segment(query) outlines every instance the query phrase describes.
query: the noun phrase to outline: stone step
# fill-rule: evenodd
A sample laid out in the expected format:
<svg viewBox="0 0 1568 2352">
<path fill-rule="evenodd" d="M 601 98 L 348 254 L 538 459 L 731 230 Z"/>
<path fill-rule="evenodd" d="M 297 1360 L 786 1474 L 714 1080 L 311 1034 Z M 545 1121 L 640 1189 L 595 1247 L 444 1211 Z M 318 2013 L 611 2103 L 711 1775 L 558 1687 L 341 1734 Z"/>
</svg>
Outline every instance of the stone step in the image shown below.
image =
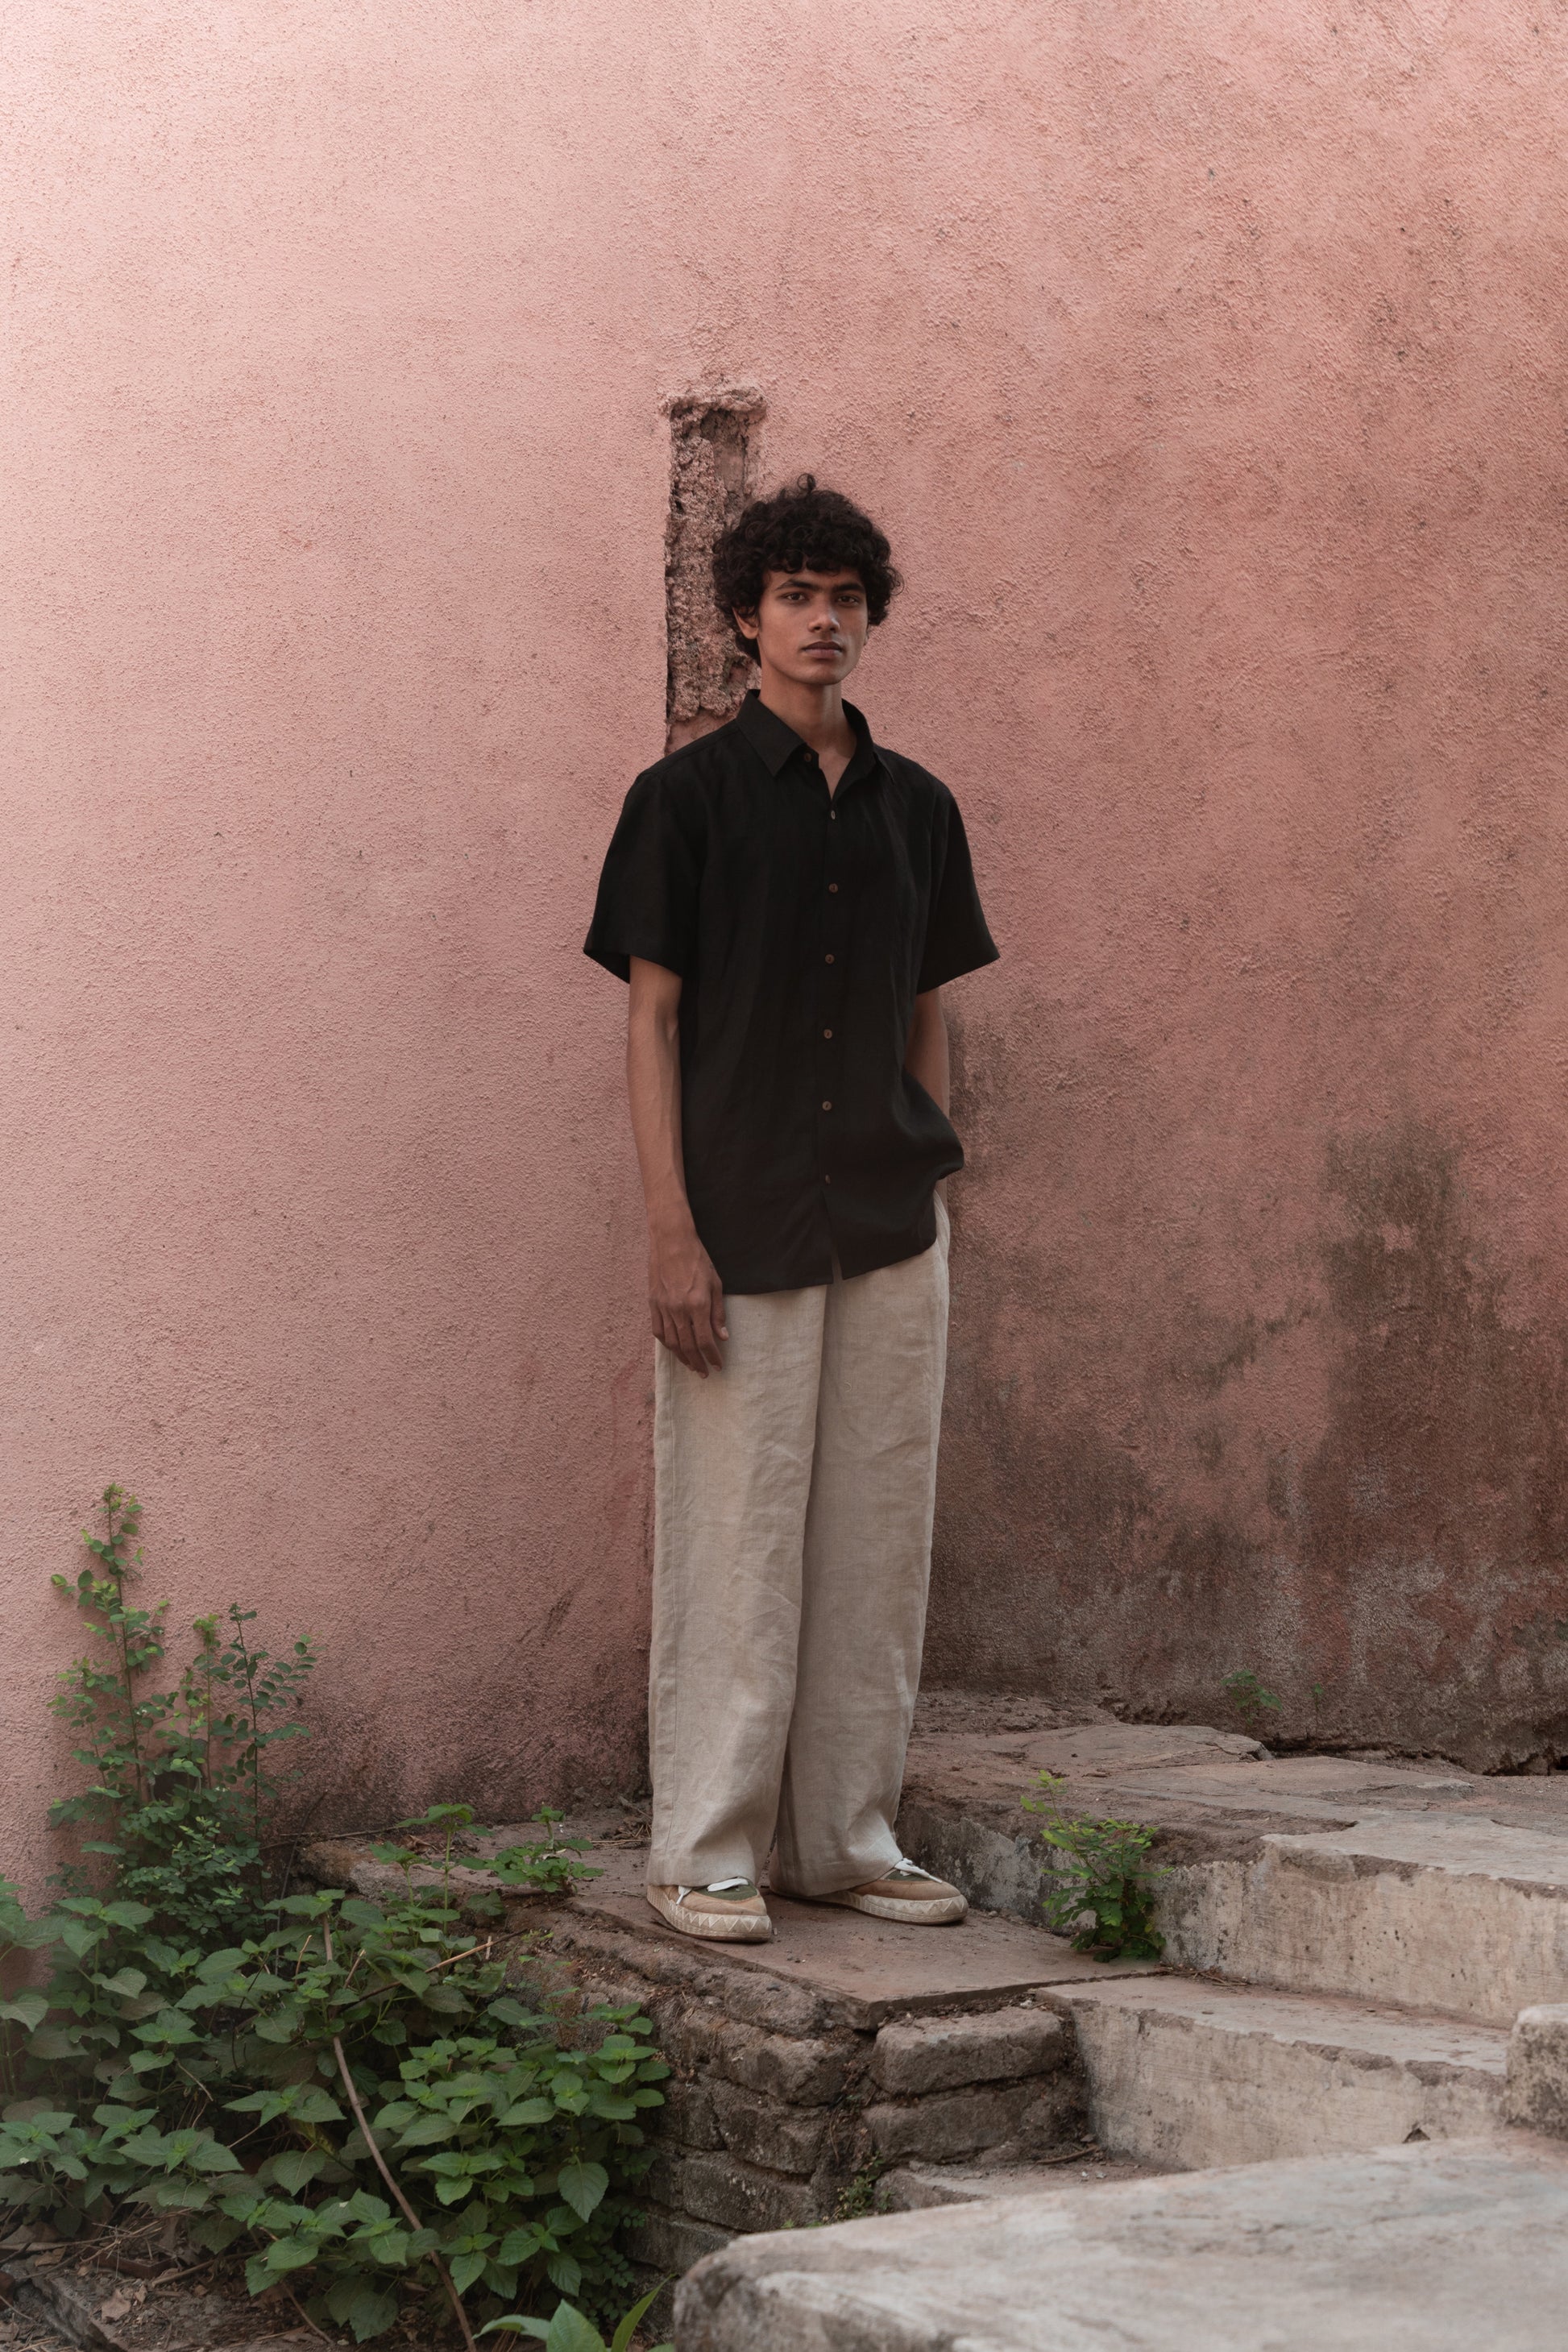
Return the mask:
<svg viewBox="0 0 1568 2352">
<path fill-rule="evenodd" d="M 1156 1907 L 1171 1962 L 1286 1990 L 1331 1993 L 1506 2027 L 1521 2007 L 1568 2000 L 1568 1776 L 1489 1780 L 1445 1767 L 1342 1757 L 1270 1757 L 1255 1744 L 1198 1727 L 1087 1725 L 1022 1734 L 995 1727 L 1002 1701 L 989 1712 L 972 1704 L 963 1731 L 930 1732 L 913 1741 L 900 1835 L 911 1856 L 960 1884 L 976 1906 L 1037 1919 L 1050 1860 L 1021 1801 L 1035 1771 L 1059 1773 L 1064 1811 L 1142 1821 L 1155 1829 Z"/>
<path fill-rule="evenodd" d="M 1560 2146 L 1520 2133 L 1502 2142 L 1438 2144 L 1106 2186 L 1089 2196 L 1070 2189 L 915 2211 L 739 2241 L 698 2265 L 677 2291 L 675 2342 L 686 2352 L 1560 2352 L 1568 2306 L 1568 2163 Z"/>
<path fill-rule="evenodd" d="M 1492 2029 L 1330 1998 L 1276 1993 L 1213 1981 L 1165 1976 L 1053 1989 L 1046 1999 L 1075 2026 L 1091 2129 L 1101 2146 L 1162 2167 L 1182 2170 L 1351 2153 L 1415 2140 L 1447 2140 L 1496 2129 L 1503 2123 L 1509 2036 Z"/>
<path fill-rule="evenodd" d="M 1337 1992 L 1507 2026 L 1524 2006 L 1568 2000 L 1568 1841 L 1550 1833 L 1436 1811 L 1367 1814 L 1344 1830 L 1264 1837 L 1256 1856 L 1178 1866 L 1162 1889 L 1160 1906 L 1169 1958 L 1184 1965 L 1297 1990 Z"/>
<path fill-rule="evenodd" d="M 1124 2156 L 1111 2156 L 1097 2147 L 1088 2147 L 1036 2162 L 988 2161 L 948 2164 L 912 2163 L 890 2168 L 876 2184 L 876 2210 L 882 2212 L 932 2210 L 957 2204 L 989 2202 L 1068 2189 L 1098 2189 L 1107 2184 L 1152 2177 L 1165 2168 L 1142 2165 Z"/>
</svg>

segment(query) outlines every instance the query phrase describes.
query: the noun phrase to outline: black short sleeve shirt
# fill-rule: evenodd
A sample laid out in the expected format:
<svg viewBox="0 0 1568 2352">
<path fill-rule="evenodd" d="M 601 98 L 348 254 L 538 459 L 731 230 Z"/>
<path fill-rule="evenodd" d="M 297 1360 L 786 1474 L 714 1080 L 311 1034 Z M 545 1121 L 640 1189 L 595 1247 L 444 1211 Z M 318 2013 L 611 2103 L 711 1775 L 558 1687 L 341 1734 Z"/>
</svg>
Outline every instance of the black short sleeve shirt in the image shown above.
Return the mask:
<svg viewBox="0 0 1568 2352">
<path fill-rule="evenodd" d="M 874 744 L 863 715 L 846 705 L 858 745 L 833 795 L 813 751 L 753 691 L 734 720 L 646 770 L 628 793 L 604 866 L 585 952 L 624 981 L 636 956 L 682 976 L 679 1018 L 685 1175 L 696 1227 L 729 1293 L 763 1293 L 829 1282 L 835 1247 L 846 1277 L 917 1255 L 935 1240 L 934 1183 L 963 1165 L 963 1150 L 949 1120 L 903 1066 L 915 997 L 997 959 L 975 887 L 964 828 L 951 792 L 923 768 Z"/>
</svg>

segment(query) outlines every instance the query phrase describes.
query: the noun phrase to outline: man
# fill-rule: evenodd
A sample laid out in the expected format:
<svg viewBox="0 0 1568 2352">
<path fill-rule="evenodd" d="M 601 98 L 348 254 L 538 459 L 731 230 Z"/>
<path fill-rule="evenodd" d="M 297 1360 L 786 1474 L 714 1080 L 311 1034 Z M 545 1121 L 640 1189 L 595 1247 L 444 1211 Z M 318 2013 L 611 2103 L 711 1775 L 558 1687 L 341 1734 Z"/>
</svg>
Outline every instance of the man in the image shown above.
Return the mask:
<svg viewBox="0 0 1568 2352">
<path fill-rule="evenodd" d="M 637 777 L 606 856 L 586 952 L 630 984 L 627 1080 L 649 1229 L 649 1291 L 656 1350 L 656 1524 L 650 1725 L 654 1802 L 647 1899 L 670 1927 L 695 1936 L 755 1941 L 772 1933 L 758 1880 L 776 1839 L 773 1890 L 916 1925 L 961 1920 L 964 1898 L 904 1858 L 893 1832 L 923 1642 L 946 1333 L 949 1219 L 935 1187 L 963 1160 L 950 1121 L 942 985 L 994 959 L 956 804 L 935 776 L 879 746 L 841 690 L 900 583 L 886 538 L 866 515 L 810 477 L 747 509 L 714 551 L 715 595 L 762 675 L 736 718 Z"/>
</svg>

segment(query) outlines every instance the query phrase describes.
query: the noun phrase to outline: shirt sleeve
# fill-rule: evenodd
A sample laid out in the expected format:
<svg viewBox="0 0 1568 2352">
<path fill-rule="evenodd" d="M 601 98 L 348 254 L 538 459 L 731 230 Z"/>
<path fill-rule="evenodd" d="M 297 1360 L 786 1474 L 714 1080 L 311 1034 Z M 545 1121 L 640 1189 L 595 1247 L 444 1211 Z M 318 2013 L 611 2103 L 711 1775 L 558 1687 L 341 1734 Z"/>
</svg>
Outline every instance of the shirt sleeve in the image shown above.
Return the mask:
<svg viewBox="0 0 1568 2352">
<path fill-rule="evenodd" d="M 584 952 L 619 979 L 629 982 L 631 958 L 641 958 L 685 976 L 693 962 L 701 858 L 666 780 L 650 772 L 638 778 L 628 792 L 605 860 Z"/>
<path fill-rule="evenodd" d="M 965 831 L 956 803 L 944 795 L 946 822 L 933 841 L 933 881 L 924 950 L 916 991 L 924 993 L 999 959 L 999 952 L 988 930 L 976 887 Z"/>
</svg>

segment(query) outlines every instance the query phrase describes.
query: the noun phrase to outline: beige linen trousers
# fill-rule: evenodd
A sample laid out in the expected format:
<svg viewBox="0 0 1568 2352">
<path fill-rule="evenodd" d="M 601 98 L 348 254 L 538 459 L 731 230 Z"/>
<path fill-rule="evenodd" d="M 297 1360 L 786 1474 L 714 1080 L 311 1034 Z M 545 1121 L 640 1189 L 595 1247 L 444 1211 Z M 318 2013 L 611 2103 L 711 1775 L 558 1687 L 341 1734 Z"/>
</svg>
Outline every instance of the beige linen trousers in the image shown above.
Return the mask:
<svg viewBox="0 0 1568 2352">
<path fill-rule="evenodd" d="M 661 1345 L 656 1349 L 656 1527 L 650 1698 L 653 1818 L 649 1880 L 701 1886 L 731 1875 L 758 1880 L 776 1839 L 773 1886 L 807 1896 L 836 1892 L 879 1877 L 900 1854 L 893 1829 L 919 1677 L 924 1631 L 947 1332 L 949 1218 L 939 1197 L 937 1243 L 920 1255 L 870 1274 L 790 1292 L 727 1297 L 724 1366 L 704 1381 Z"/>
</svg>

